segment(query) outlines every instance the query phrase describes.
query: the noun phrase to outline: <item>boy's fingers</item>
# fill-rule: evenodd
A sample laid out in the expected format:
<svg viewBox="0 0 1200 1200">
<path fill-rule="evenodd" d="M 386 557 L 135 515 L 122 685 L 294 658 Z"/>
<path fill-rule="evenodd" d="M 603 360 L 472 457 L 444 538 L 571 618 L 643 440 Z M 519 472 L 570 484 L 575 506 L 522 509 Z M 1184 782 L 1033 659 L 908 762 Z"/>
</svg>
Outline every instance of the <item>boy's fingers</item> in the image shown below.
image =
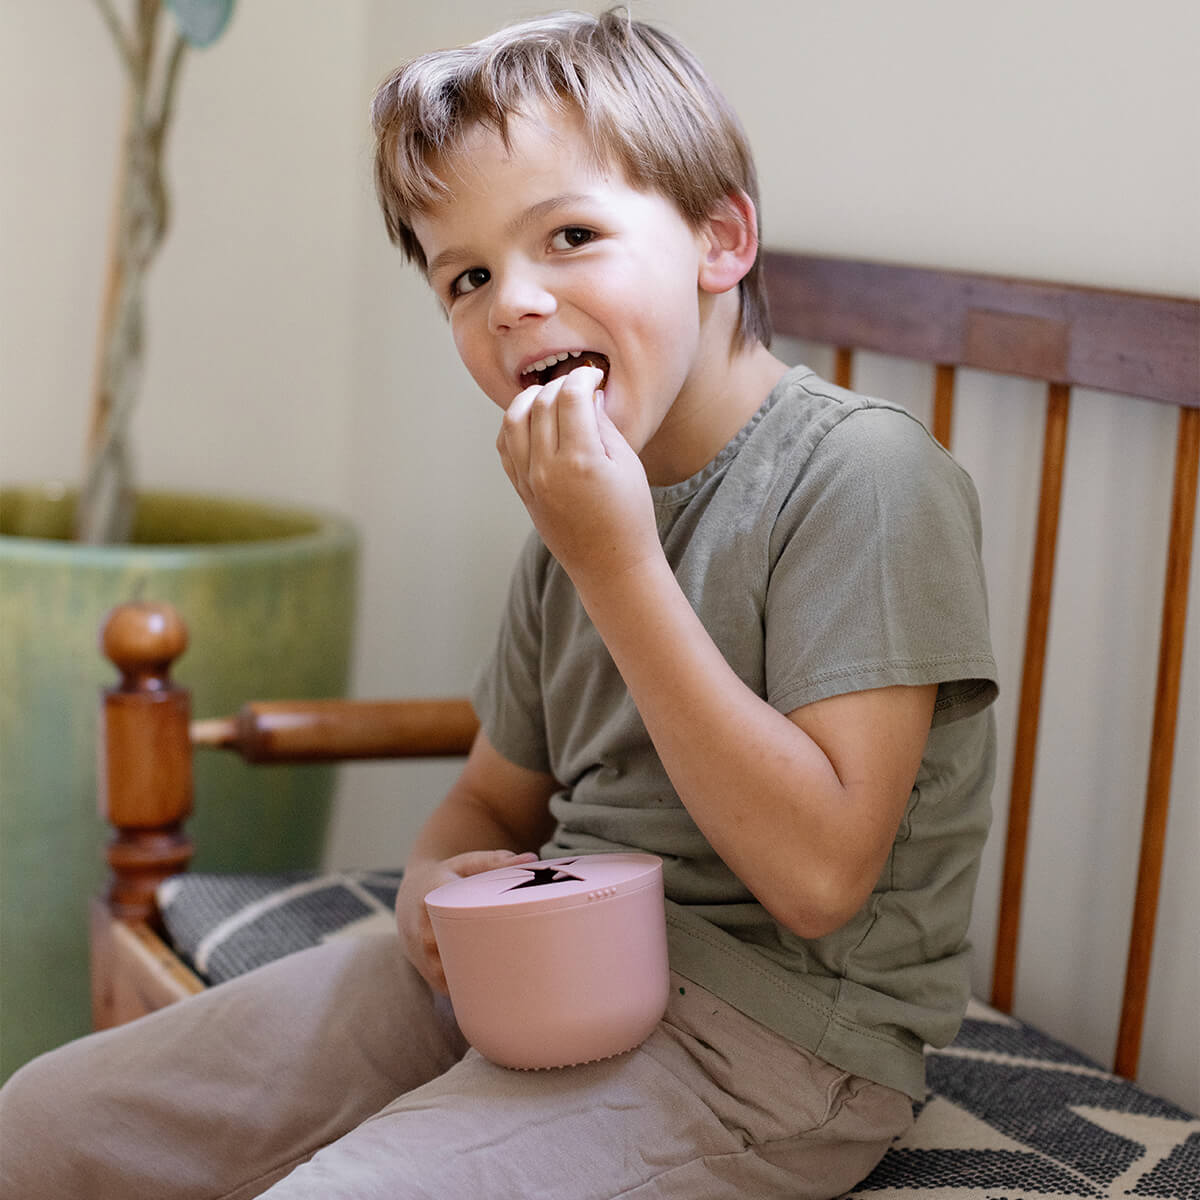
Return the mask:
<svg viewBox="0 0 1200 1200">
<path fill-rule="evenodd" d="M 517 429 L 527 424 L 530 410 L 541 389 L 538 385 L 534 385 L 517 394 L 504 413 L 503 424 L 505 428 Z"/>
<path fill-rule="evenodd" d="M 447 861 L 446 865 L 458 875 L 464 877 L 505 866 L 523 863 L 538 858 L 534 852 L 516 853 L 507 849 L 464 852 Z"/>
<path fill-rule="evenodd" d="M 519 485 L 520 481 L 507 446 L 503 429 L 496 442 L 503 469 L 511 484 L 519 491 Z"/>
<path fill-rule="evenodd" d="M 518 492 L 524 497 L 535 463 L 548 463 L 562 450 L 594 450 L 599 440 L 595 403 L 598 385 L 603 381 L 603 371 L 586 365 L 542 385 L 534 385 L 517 394 L 504 413 L 496 443 L 505 473 Z"/>
<path fill-rule="evenodd" d="M 578 367 L 566 376 L 556 405 L 557 411 L 558 444 L 561 449 L 578 449 L 596 446 L 597 426 L 595 411 L 595 397 L 599 386 L 603 380 L 603 372 L 593 366 Z"/>
<path fill-rule="evenodd" d="M 497 446 L 509 478 L 516 485 L 518 481 L 517 477 L 527 472 L 529 460 L 529 417 L 530 409 L 540 389 L 535 385 L 519 393 L 504 412 L 497 440 Z"/>
<path fill-rule="evenodd" d="M 597 391 L 595 408 L 597 428 L 601 442 L 608 457 L 612 459 L 623 453 L 632 454 L 633 452 L 621 432 L 612 421 L 604 406 L 604 391 Z"/>
<path fill-rule="evenodd" d="M 543 386 L 535 396 L 530 407 L 529 424 L 530 464 L 538 460 L 546 461 L 559 449 L 558 406 L 567 381 L 564 377 L 560 377 Z"/>
</svg>

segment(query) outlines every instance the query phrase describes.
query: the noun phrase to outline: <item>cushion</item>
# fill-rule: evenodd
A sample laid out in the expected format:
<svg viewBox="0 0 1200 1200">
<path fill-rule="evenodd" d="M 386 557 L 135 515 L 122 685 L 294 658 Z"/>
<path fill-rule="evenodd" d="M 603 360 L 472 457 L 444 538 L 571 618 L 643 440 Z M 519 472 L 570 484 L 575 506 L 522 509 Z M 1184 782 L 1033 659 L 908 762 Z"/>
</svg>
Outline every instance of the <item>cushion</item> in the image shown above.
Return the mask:
<svg viewBox="0 0 1200 1200">
<path fill-rule="evenodd" d="M 974 1000 L 952 1045 L 926 1053 L 928 1094 L 909 1133 L 897 1141 L 872 1174 L 848 1195 L 853 1200 L 1022 1200 L 1088 1197 L 1160 1197 L 1164 1200 L 1200 1200 L 1200 1122 L 1194 1116 L 1116 1076 L 1063 1043 Z"/>
<path fill-rule="evenodd" d="M 1193 1115 L 1117 1077 L 1063 1043 L 973 1000 L 956 1040 L 943 1050 L 927 1050 L 928 1093 L 908 1134 L 896 1142 L 873 1173 L 844 1200 L 1044 1200 L 1129 1197 L 1168 1200 L 1200 1200 L 1200 1122 Z M 184 874 L 167 881 L 158 892 L 164 923 L 176 949 L 206 981 L 217 983 L 290 952 L 337 937 L 376 928 L 390 929 L 400 870 L 256 876 Z"/>
<path fill-rule="evenodd" d="M 186 873 L 168 879 L 158 890 L 158 902 L 167 934 L 177 953 L 208 983 L 217 984 L 292 952 L 316 945 L 330 938 L 378 928 L 392 929 L 394 901 L 402 871 L 301 872 L 277 875 L 222 875 Z"/>
</svg>

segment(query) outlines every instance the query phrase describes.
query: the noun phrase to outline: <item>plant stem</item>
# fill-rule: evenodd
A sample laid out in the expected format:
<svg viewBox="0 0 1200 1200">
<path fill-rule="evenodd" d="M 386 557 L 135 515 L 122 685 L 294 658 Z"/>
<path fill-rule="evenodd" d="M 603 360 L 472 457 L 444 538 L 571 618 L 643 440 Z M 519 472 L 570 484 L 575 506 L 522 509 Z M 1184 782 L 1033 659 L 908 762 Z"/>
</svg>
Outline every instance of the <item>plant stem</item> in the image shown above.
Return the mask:
<svg viewBox="0 0 1200 1200">
<path fill-rule="evenodd" d="M 118 16 L 113 8 L 110 0 L 95 0 L 96 5 L 102 17 L 112 36 L 119 54 L 128 71 L 132 73 L 134 52 L 130 39 L 121 24 Z"/>
<path fill-rule="evenodd" d="M 143 298 L 146 273 L 166 234 L 168 205 L 163 169 L 165 143 L 187 42 L 177 34 L 166 61 L 156 106 L 150 105 L 158 37 L 161 0 L 135 0 L 135 29 L 127 34 L 108 0 L 95 1 L 119 48 L 128 78 L 126 118 L 122 137 L 108 267 L 101 316 L 85 468 L 76 512 L 76 538 L 88 542 L 128 541 L 133 519 L 133 486 L 127 432 L 140 387 L 143 368 Z"/>
</svg>

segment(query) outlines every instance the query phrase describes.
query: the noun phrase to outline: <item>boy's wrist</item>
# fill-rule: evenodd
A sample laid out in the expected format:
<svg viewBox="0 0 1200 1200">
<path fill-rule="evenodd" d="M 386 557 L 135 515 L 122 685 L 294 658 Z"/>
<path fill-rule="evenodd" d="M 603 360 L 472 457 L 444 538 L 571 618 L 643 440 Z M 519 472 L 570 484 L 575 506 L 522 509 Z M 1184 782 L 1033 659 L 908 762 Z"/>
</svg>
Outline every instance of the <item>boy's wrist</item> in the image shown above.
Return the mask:
<svg viewBox="0 0 1200 1200">
<path fill-rule="evenodd" d="M 568 572 L 583 606 L 606 642 L 615 636 L 627 637 L 633 625 L 644 632 L 648 625 L 656 626 L 669 619 L 670 599 L 682 596 L 672 570 L 658 542 L 652 550 L 623 562 L 594 560 Z"/>
</svg>

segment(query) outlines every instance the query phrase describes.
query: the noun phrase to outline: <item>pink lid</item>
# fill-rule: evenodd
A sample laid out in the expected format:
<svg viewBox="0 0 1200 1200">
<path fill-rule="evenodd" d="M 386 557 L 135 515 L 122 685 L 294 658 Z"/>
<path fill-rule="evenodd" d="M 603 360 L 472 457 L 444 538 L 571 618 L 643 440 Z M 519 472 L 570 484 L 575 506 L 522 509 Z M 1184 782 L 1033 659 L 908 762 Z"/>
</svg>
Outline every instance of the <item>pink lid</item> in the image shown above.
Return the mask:
<svg viewBox="0 0 1200 1200">
<path fill-rule="evenodd" d="M 473 918 L 525 914 L 556 908 L 571 907 L 636 891 L 661 881 L 662 862 L 657 856 L 635 853 L 611 853 L 558 858 L 503 867 L 450 882 L 432 890 L 424 899 L 431 912 L 443 918 Z"/>
</svg>

